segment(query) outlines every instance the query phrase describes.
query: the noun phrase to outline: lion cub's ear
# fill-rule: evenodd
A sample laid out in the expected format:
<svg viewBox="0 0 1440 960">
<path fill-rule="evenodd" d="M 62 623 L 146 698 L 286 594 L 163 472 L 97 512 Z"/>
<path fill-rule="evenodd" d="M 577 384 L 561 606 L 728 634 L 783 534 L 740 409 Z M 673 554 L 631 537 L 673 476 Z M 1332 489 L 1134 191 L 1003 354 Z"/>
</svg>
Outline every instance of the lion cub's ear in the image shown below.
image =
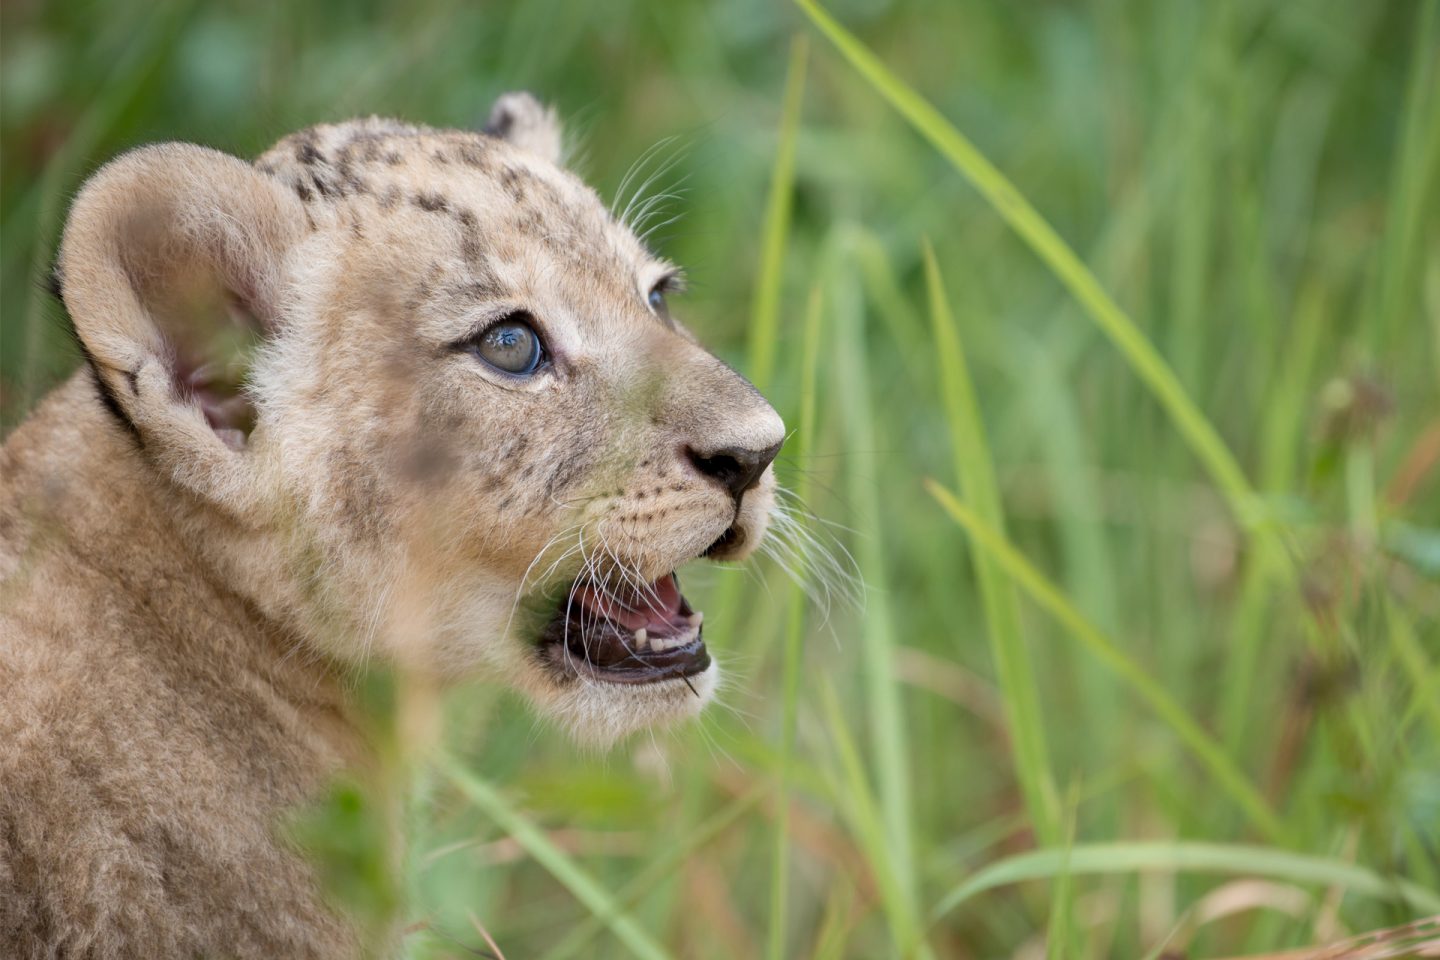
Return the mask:
<svg viewBox="0 0 1440 960">
<path fill-rule="evenodd" d="M 244 497 L 248 470 L 244 450 L 253 413 L 241 386 L 245 371 L 237 364 L 245 340 L 271 333 L 279 320 L 284 258 L 306 229 L 300 200 L 241 159 L 190 144 L 164 144 L 137 149 L 107 164 L 85 185 L 73 204 L 61 244 L 58 270 L 63 298 L 108 403 L 135 428 L 146 454 L 182 484 L 214 500 Z"/>
<path fill-rule="evenodd" d="M 483 132 L 509 142 L 516 146 L 534 153 L 555 164 L 561 163 L 563 142 L 562 129 L 554 109 L 543 104 L 529 92 L 519 91 L 502 94 L 493 106 Z"/>
</svg>

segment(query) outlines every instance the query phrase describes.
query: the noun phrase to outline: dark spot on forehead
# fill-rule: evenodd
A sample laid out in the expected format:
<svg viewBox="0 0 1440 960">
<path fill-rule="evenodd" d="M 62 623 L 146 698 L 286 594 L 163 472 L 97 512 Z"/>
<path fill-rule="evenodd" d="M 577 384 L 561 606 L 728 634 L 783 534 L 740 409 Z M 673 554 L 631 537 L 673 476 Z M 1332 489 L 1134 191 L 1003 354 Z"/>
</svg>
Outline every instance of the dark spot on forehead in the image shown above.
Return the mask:
<svg viewBox="0 0 1440 960">
<path fill-rule="evenodd" d="M 454 287 L 450 294 L 458 301 L 472 301 L 487 302 L 501 298 L 505 293 L 505 289 L 491 269 L 486 259 L 482 256 L 472 266 L 475 270 L 475 276 Z"/>
<path fill-rule="evenodd" d="M 437 193 L 429 192 L 419 192 L 413 198 L 414 204 L 427 212 L 440 212 L 445 210 L 448 205 L 446 198 Z"/>
<path fill-rule="evenodd" d="M 552 183 L 547 180 L 526 174 L 527 178 L 537 193 L 541 195 L 541 199 L 553 207 L 578 211 L 580 208 L 562 198 Z"/>
<path fill-rule="evenodd" d="M 325 157 L 310 140 L 306 140 L 298 144 L 296 148 L 296 158 L 301 164 L 312 165 L 323 162 Z"/>
<path fill-rule="evenodd" d="M 353 130 L 343 149 L 347 152 L 358 147 L 364 159 L 373 161 L 378 158 L 380 148 L 390 140 L 394 133 L 362 127 Z"/>
<path fill-rule="evenodd" d="M 487 165 L 486 151 L 480 144 L 472 140 L 457 143 L 455 152 L 461 163 L 469 166 L 484 169 Z"/>
<path fill-rule="evenodd" d="M 477 237 L 473 231 L 466 231 L 461 238 L 461 254 L 466 263 L 475 264 L 484 260 L 484 250 Z"/>
<path fill-rule="evenodd" d="M 500 171 L 500 179 L 502 186 L 515 202 L 523 202 L 525 198 L 525 189 L 524 180 L 530 179 L 528 174 L 523 172 L 512 166 L 507 165 Z"/>
<path fill-rule="evenodd" d="M 309 203 L 314 199 L 314 194 L 312 190 L 302 182 L 296 182 L 295 187 L 296 194 L 302 202 Z"/>
<path fill-rule="evenodd" d="M 457 207 L 452 212 L 459 226 L 461 233 L 461 249 L 463 258 L 472 265 L 483 258 L 483 251 L 480 241 L 477 218 L 473 212 L 467 208 Z"/>
<path fill-rule="evenodd" d="M 357 173 L 351 161 L 347 158 L 340 162 L 337 172 L 344 192 L 364 195 L 370 192 L 369 183 Z"/>
<path fill-rule="evenodd" d="M 543 218 L 539 210 L 533 207 L 526 207 L 513 219 L 514 226 L 520 232 L 528 234 L 540 234 L 543 227 Z"/>
</svg>

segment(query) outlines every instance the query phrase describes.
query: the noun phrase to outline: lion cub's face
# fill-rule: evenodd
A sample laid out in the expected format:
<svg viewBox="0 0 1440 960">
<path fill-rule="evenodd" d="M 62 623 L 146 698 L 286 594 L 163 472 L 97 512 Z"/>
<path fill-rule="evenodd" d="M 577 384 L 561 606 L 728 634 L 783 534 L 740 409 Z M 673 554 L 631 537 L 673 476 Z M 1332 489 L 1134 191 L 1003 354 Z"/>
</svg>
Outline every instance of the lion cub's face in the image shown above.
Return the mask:
<svg viewBox="0 0 1440 960">
<path fill-rule="evenodd" d="M 525 94 L 501 98 L 486 133 L 430 130 L 377 120 L 314 128 L 286 138 L 250 168 L 207 174 L 210 152 L 183 146 L 148 148 L 107 167 L 78 202 L 62 263 L 66 297 L 106 384 L 161 466 L 227 511 L 244 532 L 220 563 L 265 608 L 297 625 L 310 640 L 345 658 L 389 657 L 454 674 L 481 668 L 524 690 L 587 739 L 605 740 L 640 726 L 696 712 L 714 689 L 718 672 L 701 638 L 702 618 L 682 596 L 673 571 L 694 558 L 740 559 L 762 539 L 775 493 L 770 463 L 784 439 L 782 421 L 749 383 L 697 344 L 669 312 L 666 296 L 680 285 L 676 268 L 653 255 L 579 180 L 556 165 L 559 137 L 551 114 Z M 206 349 L 173 306 L 190 276 L 214 276 L 256 322 L 263 340 L 242 392 L 227 391 Z M 141 306 L 130 339 L 164 345 L 115 351 L 114 320 L 85 320 L 95 271 L 80 218 L 129 203 L 115 218 L 134 259 L 154 248 L 155 265 L 122 262 Z M 147 395 L 147 382 L 167 375 L 171 410 Z"/>
<path fill-rule="evenodd" d="M 454 675 L 481 670 L 521 688 L 584 739 L 606 741 L 638 727 L 696 712 L 713 691 L 718 673 L 701 638 L 702 618 L 681 595 L 673 570 L 695 557 L 742 558 L 761 541 L 775 497 L 770 463 L 783 440 L 782 422 L 752 386 L 701 347 L 669 313 L 666 298 L 680 280 L 558 162 L 559 134 L 552 115 L 526 94 L 500 99 L 485 133 L 429 130 L 376 119 L 314 128 L 285 139 L 254 164 L 185 143 L 145 147 L 107 164 L 79 193 L 67 225 L 56 276 L 103 398 L 159 476 L 176 487 L 172 502 L 220 579 L 312 643 L 350 662 L 377 657 Z M 247 368 L 231 364 L 238 331 L 259 340 Z"/>
</svg>

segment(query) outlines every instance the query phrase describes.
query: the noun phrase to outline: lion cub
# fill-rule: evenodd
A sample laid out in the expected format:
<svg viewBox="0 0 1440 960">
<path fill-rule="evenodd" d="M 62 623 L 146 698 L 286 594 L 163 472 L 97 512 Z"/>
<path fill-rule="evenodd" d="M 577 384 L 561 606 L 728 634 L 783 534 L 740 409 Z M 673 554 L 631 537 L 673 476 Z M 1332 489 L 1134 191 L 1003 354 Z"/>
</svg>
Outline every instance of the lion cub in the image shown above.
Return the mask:
<svg viewBox="0 0 1440 960">
<path fill-rule="evenodd" d="M 718 673 L 672 571 L 693 557 L 742 558 L 761 541 L 774 500 L 773 460 L 784 436 L 780 418 L 750 384 L 701 347 L 666 307 L 679 276 L 559 163 L 560 132 L 552 112 L 524 93 L 499 99 L 484 133 L 430 129 L 376 118 L 312 128 L 286 138 L 254 163 L 178 142 L 133 150 L 102 168 L 74 199 L 55 274 L 86 361 L 4 444 L 0 528 L 0 955 L 19 957 L 344 957 L 360 953 L 359 936 L 322 903 L 311 867 L 283 841 L 276 824 L 345 768 L 366 763 L 370 751 L 347 692 L 347 672 L 365 661 L 401 664 L 437 679 L 492 675 L 516 687 L 580 738 L 600 742 L 696 713 L 715 690 Z"/>
</svg>

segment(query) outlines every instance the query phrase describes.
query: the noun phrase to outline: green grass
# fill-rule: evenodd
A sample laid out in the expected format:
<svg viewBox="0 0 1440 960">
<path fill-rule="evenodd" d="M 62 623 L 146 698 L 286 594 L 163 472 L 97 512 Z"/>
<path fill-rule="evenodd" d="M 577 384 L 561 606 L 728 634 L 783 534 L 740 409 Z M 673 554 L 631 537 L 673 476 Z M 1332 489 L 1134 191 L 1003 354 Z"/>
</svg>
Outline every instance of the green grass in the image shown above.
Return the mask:
<svg viewBox="0 0 1440 960">
<path fill-rule="evenodd" d="M 434 764 L 454 785 L 456 789 L 525 849 L 527 853 L 605 924 L 634 956 L 650 960 L 664 960 L 671 955 L 645 931 L 595 879 L 550 840 L 544 831 L 517 809 L 499 791 L 449 756 L 441 755 L 434 759 Z"/>
<path fill-rule="evenodd" d="M 802 674 L 802 661 L 807 599 L 805 585 L 814 581 L 813 572 L 802 565 L 796 572 L 803 578 L 792 583 L 786 613 L 783 673 L 784 678 L 781 735 L 774 832 L 774 855 L 769 925 L 768 952 L 773 959 L 788 956 L 788 888 L 789 882 L 791 777 Z M 815 424 L 815 388 L 823 327 L 823 301 L 820 286 L 812 288 L 806 310 L 801 387 L 802 400 L 795 455 L 803 461 L 809 452 Z M 802 473 L 794 490 L 800 503 L 807 502 L 812 493 L 810 478 Z"/>
<path fill-rule="evenodd" d="M 1080 614 L 1058 589 L 1034 569 L 999 533 L 982 521 L 977 514 L 942 487 L 931 482 L 926 485 L 945 510 L 1032 599 L 1065 627 L 1072 637 L 1124 681 L 1191 750 L 1267 838 L 1282 843 L 1286 838 L 1285 828 L 1257 790 L 1236 767 L 1220 745 L 1149 676 L 1112 641 Z"/>
<path fill-rule="evenodd" d="M 1059 813 L 1054 781 L 1051 773 L 1034 668 L 1020 626 L 1018 599 L 1013 588 L 988 554 L 975 557 L 976 571 L 1000 692 L 1007 710 L 1006 721 L 1013 740 L 1013 765 L 1026 800 L 1030 821 L 1041 844 L 1054 845 L 1059 839 Z M 955 465 L 954 469 L 964 491 L 992 529 L 1003 531 L 1005 524 L 985 429 L 964 355 L 933 250 L 926 245 L 924 264 L 937 354 Z"/>
<path fill-rule="evenodd" d="M 752 381 L 763 390 L 770 388 L 776 358 L 785 254 L 788 244 L 793 201 L 796 140 L 803 98 L 808 44 L 808 35 L 800 33 L 792 42 L 776 151 L 762 233 L 761 253 L 758 266 L 750 327 L 750 361 Z"/>
<path fill-rule="evenodd" d="M 1344 860 L 1309 856 L 1247 846 L 1180 842 L 1100 844 L 1057 850 L 1031 851 L 993 863 L 944 896 L 933 912 L 938 919 L 984 891 L 1008 884 L 1072 874 L 1128 873 L 1145 870 L 1222 873 L 1287 880 L 1309 887 L 1334 887 L 1383 900 L 1395 899 L 1408 903 L 1413 909 L 1426 915 L 1440 913 L 1440 894 L 1411 884 L 1389 880 Z"/>
<path fill-rule="evenodd" d="M 1248 526 L 1259 521 L 1255 514 L 1254 493 L 1237 462 L 1205 416 L 1196 408 L 1167 363 L 1074 252 L 1012 183 L 927 101 L 899 79 L 886 65 L 812 0 L 797 0 L 798 4 L 876 90 L 892 105 L 965 176 L 1056 276 L 1123 353 L 1129 363 L 1174 420 L 1176 426 L 1226 496 L 1236 517 Z"/>
<path fill-rule="evenodd" d="M 215 4 L 65 1 L 0 9 L 0 421 L 7 429 L 75 363 L 57 308 L 40 289 L 67 202 L 87 173 L 120 150 L 152 139 L 192 139 L 251 156 L 300 124 L 375 111 L 446 126 L 479 124 L 496 92 L 528 86 L 570 117 L 585 174 L 608 200 L 635 159 L 656 143 L 676 222 L 654 242 L 689 271 L 692 293 L 674 309 L 715 350 L 762 385 L 792 429 L 778 472 L 813 513 L 802 529 L 852 556 L 865 582 L 864 604 L 814 602 L 768 558 L 745 570 L 693 566 L 685 585 L 732 680 L 721 704 L 697 724 L 597 757 L 574 748 L 513 698 L 480 684 L 448 697 L 444 760 L 409 791 L 417 841 L 402 877 L 373 879 L 390 848 L 361 849 L 387 817 L 341 790 L 346 819 L 309 823 L 340 862 L 368 865 L 352 900 L 429 922 L 406 946 L 426 960 L 487 948 L 475 920 L 509 957 L 988 957 L 1031 951 L 1080 960 L 1184 950 L 1196 958 L 1297 948 L 1334 929 L 1358 933 L 1440 911 L 1440 44 L 1437 1 L 1255 0 L 1003 4 L 980 0 L 741 0 L 725 4 L 530 2 Z M 813 556 L 790 563 L 816 587 L 826 568 Z"/>
</svg>

